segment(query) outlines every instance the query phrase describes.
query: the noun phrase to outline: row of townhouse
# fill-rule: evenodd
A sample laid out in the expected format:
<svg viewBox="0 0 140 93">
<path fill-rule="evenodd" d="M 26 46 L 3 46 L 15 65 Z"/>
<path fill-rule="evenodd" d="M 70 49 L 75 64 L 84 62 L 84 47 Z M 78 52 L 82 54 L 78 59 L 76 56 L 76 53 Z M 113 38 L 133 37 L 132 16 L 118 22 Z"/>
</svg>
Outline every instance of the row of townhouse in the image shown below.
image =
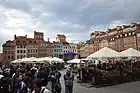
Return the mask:
<svg viewBox="0 0 140 93">
<path fill-rule="evenodd" d="M 49 37 L 47 41 L 44 40 L 44 35 L 43 33 L 34 31 L 34 38 L 28 38 L 26 34 L 26 36 L 16 36 L 15 34 L 14 39 L 15 40 L 10 40 L 6 41 L 3 45 L 3 56 L 4 54 L 3 58 L 5 62 L 10 62 L 16 59 L 19 59 L 27 57 L 29 58 L 30 57 L 37 57 L 35 58 L 44 57 L 58 57 L 63 58 L 64 53 L 69 52 L 73 52 L 77 53 L 77 44 L 69 43 L 66 41 L 66 36 L 64 35 L 60 35 L 58 34 L 56 38 L 56 42 L 55 40 L 52 44 L 49 39 Z"/>
<path fill-rule="evenodd" d="M 109 47 L 119 52 L 120 52 L 129 48 L 133 48 L 139 50 L 140 52 L 140 24 L 135 23 L 130 25 L 116 26 L 118 27 L 111 29 L 106 30 L 108 31 L 95 31 L 92 33 L 91 33 L 90 37 L 92 37 L 88 41 L 84 43 L 84 46 L 80 47 L 80 53 L 81 57 L 86 57 L 95 52 L 104 47 Z"/>
</svg>

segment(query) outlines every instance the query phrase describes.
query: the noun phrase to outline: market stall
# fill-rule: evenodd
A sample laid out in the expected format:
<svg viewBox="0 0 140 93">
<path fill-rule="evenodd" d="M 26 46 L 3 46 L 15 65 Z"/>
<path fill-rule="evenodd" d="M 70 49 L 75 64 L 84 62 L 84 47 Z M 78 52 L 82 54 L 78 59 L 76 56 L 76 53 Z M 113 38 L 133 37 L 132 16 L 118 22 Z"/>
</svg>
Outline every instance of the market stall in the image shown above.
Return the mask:
<svg viewBox="0 0 140 93">
<path fill-rule="evenodd" d="M 86 66 L 81 68 L 80 70 L 82 73 L 82 81 L 85 82 L 92 82 L 93 85 L 99 85 L 114 84 L 126 82 L 136 80 L 136 76 L 138 79 L 140 76 L 138 75 L 140 71 L 139 69 L 140 67 L 139 61 L 137 60 L 136 60 L 139 56 L 140 58 L 140 52 L 136 50 L 132 49 L 128 49 L 127 52 L 125 52 L 119 53 L 114 50 L 111 49 L 107 47 L 106 47 L 90 55 L 90 56 L 86 58 L 89 59 L 90 64 L 89 64 Z M 126 57 L 126 61 L 123 60 L 121 59 L 125 57 Z M 94 61 L 97 60 L 98 60 L 98 63 Z M 130 59 L 131 57 L 131 61 Z M 135 57 L 135 60 L 134 58 Z"/>
</svg>

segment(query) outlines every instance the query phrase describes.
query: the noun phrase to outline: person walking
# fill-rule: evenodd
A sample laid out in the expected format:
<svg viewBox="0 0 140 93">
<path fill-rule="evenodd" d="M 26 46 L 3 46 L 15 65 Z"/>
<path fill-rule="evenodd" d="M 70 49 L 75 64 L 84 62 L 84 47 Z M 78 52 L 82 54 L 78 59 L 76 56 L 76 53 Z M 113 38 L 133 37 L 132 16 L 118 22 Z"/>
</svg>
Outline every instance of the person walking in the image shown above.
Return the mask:
<svg viewBox="0 0 140 93">
<path fill-rule="evenodd" d="M 73 93 L 73 87 L 74 75 L 73 76 L 69 70 L 68 70 L 64 76 L 65 86 L 65 93 Z"/>
<path fill-rule="evenodd" d="M 51 83 L 51 92 L 54 93 L 55 93 L 55 88 L 56 78 L 55 73 L 56 72 L 52 71 L 49 76 Z"/>
<path fill-rule="evenodd" d="M 59 69 L 56 69 L 55 74 L 56 79 L 55 84 L 55 93 L 61 93 L 61 89 L 62 89 L 60 81 L 61 73 L 57 70 Z"/>
</svg>

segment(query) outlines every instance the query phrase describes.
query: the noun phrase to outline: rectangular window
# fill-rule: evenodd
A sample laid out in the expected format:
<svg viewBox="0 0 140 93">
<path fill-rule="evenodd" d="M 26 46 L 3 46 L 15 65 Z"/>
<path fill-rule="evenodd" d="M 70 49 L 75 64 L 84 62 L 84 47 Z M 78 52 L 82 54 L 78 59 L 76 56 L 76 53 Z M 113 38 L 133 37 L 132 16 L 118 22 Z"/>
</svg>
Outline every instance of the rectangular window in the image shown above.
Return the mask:
<svg viewBox="0 0 140 93">
<path fill-rule="evenodd" d="M 25 54 L 23 57 L 25 58 Z"/>
<path fill-rule="evenodd" d="M 17 55 L 17 59 L 19 59 L 19 55 Z"/>
<path fill-rule="evenodd" d="M 14 54 L 14 51 L 12 51 L 12 54 Z"/>
<path fill-rule="evenodd" d="M 8 56 L 8 59 L 10 59 L 10 56 Z"/>
<path fill-rule="evenodd" d="M 5 54 L 7 54 L 7 51 L 5 51 Z"/>
<path fill-rule="evenodd" d="M 22 48 L 22 44 L 21 47 L 19 48 Z"/>
<path fill-rule="evenodd" d="M 25 49 L 24 52 L 25 53 L 26 53 Z"/>
<path fill-rule="evenodd" d="M 20 53 L 22 53 L 22 50 L 20 50 Z"/>
</svg>

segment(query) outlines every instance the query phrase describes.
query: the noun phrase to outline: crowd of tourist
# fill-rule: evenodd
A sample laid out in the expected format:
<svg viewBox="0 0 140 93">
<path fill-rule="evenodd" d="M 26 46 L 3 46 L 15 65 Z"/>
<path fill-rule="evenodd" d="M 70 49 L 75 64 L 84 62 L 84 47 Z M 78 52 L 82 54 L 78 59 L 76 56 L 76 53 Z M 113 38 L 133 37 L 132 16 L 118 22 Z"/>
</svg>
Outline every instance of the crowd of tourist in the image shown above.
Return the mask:
<svg viewBox="0 0 140 93">
<path fill-rule="evenodd" d="M 11 65 L 8 67 L 6 67 L 0 66 L 0 93 L 61 93 L 62 88 L 61 85 L 60 80 L 61 74 L 55 66 L 47 67 L 44 65 L 21 64 L 22 65 Z M 64 76 L 65 86 L 65 93 L 72 93 L 73 91 L 73 85 L 74 75 L 71 74 L 71 71 L 68 70 Z M 48 89 L 48 85 L 49 83 L 51 87 L 49 88 Z"/>
</svg>

